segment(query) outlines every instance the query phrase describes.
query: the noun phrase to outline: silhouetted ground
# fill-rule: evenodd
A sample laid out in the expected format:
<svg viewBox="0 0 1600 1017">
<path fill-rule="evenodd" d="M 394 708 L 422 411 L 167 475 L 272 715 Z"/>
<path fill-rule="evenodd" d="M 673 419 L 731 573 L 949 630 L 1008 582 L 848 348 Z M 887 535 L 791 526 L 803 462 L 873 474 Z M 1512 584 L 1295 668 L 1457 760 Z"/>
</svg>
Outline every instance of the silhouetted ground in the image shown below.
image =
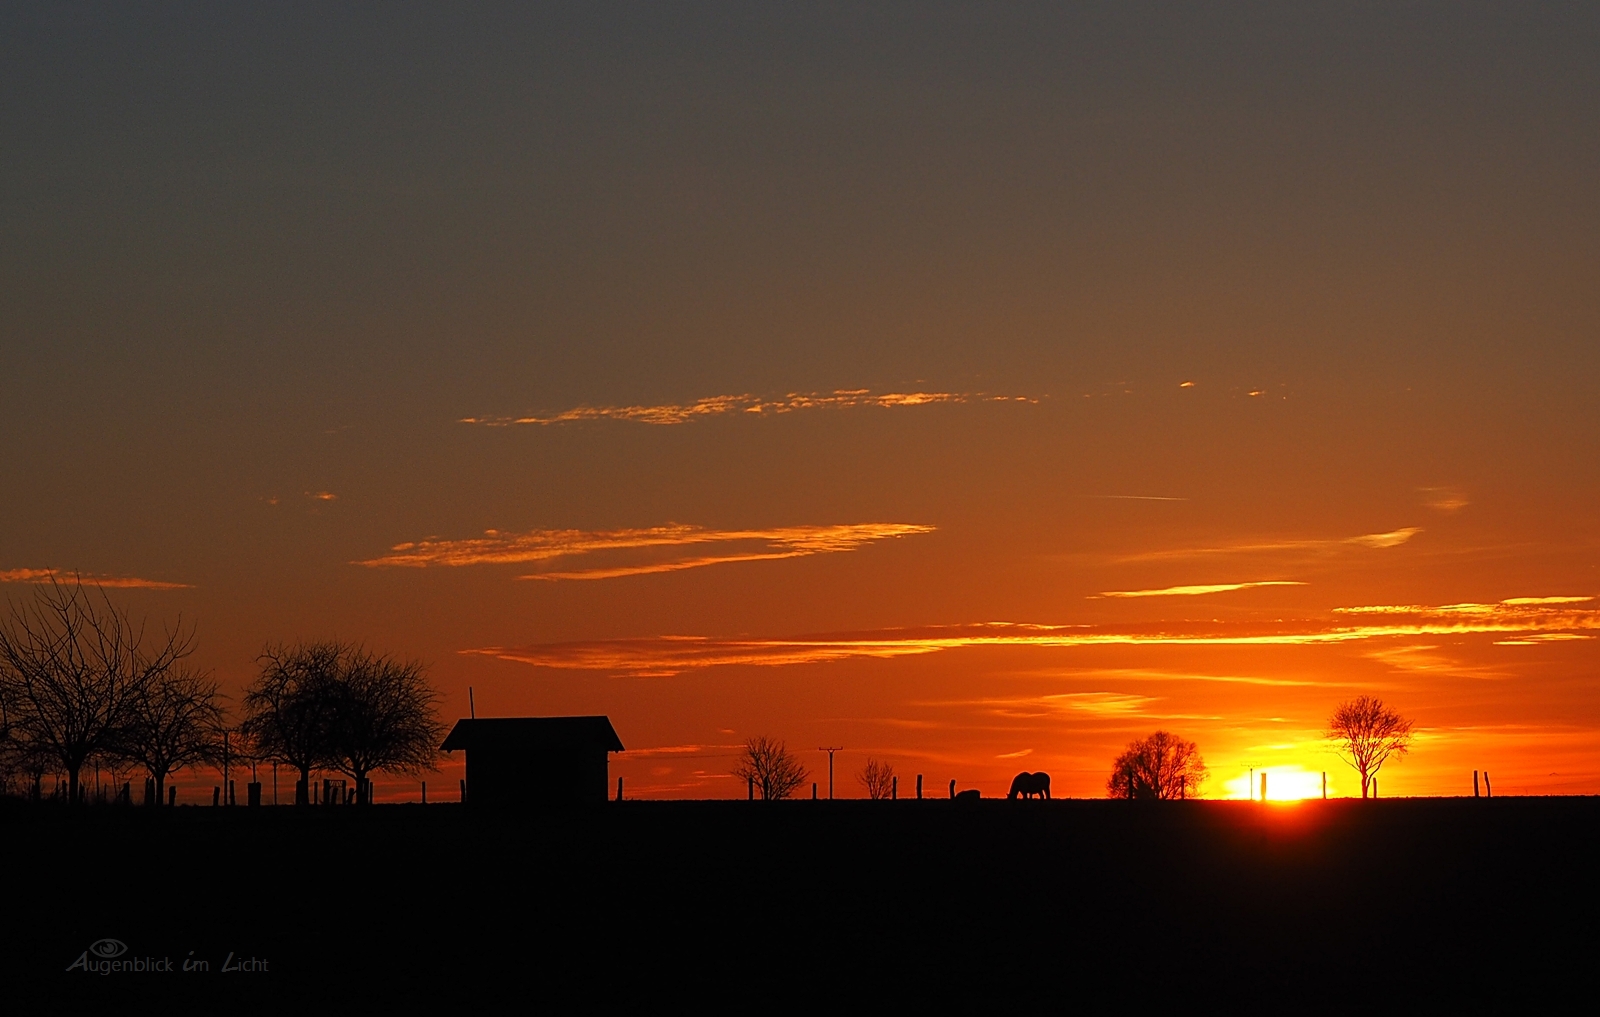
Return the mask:
<svg viewBox="0 0 1600 1017">
<path fill-rule="evenodd" d="M 46 993 L 137 1000 L 200 992 L 245 1009 L 281 993 L 518 999 L 541 1007 L 580 998 L 583 1010 L 678 1002 L 741 1010 L 800 999 L 857 1007 L 877 1002 L 1041 1002 L 1096 1011 L 1168 1000 L 1184 1007 L 1223 1002 L 1296 1010 L 1431 1010 L 1451 1000 L 1510 1008 L 1574 986 L 1593 995 L 1600 798 L 1503 798 L 1310 802 L 1285 806 L 1211 802 L 628 802 L 574 812 L 489 813 L 453 805 L 294 809 L 0 809 L 7 859 L 6 977 L 42 978 Z M 127 955 L 209 962 L 209 971 L 93 976 L 63 970 L 103 936 L 128 944 Z M 221 971 L 230 950 L 235 962 L 266 959 L 268 971 Z"/>
</svg>

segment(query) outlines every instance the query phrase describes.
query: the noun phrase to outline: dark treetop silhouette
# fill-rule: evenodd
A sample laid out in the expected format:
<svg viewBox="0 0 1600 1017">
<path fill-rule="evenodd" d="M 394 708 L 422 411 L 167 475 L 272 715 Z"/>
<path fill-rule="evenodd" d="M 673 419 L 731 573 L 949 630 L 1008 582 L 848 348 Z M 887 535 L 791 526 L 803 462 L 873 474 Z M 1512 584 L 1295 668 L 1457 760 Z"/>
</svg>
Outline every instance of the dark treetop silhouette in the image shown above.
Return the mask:
<svg viewBox="0 0 1600 1017">
<path fill-rule="evenodd" d="M 79 804 L 81 769 L 94 758 L 116 759 L 120 739 L 137 717 L 145 693 L 193 651 L 193 632 L 180 624 L 147 641 L 143 623 L 136 624 L 99 588 L 87 589 L 79 579 L 65 584 L 52 577 L 27 601 L 11 603 L 9 616 L 0 627 L 0 701 L 4 702 L 7 732 L 17 752 L 37 774 L 52 768 L 67 773 L 69 802 Z"/>
<path fill-rule="evenodd" d="M 742 754 L 733 771 L 733 775 L 750 783 L 763 800 L 780 800 L 790 797 L 809 775 L 797 758 L 788 753 L 785 744 L 763 736 L 756 736 L 747 740 Z"/>
<path fill-rule="evenodd" d="M 223 719 L 217 683 L 209 677 L 175 668 L 152 677 L 136 697 L 127 719 L 113 738 L 113 751 L 120 757 L 143 767 L 150 776 L 153 793 L 148 804 L 159 806 L 165 802 L 165 782 L 174 773 L 190 765 L 220 761 Z"/>
<path fill-rule="evenodd" d="M 246 692 L 243 731 L 251 739 L 257 757 L 289 765 L 300 771 L 295 794 L 296 804 L 309 804 L 309 776 L 314 769 L 335 769 L 354 778 L 358 803 L 370 803 L 370 773 L 381 770 L 408 773 L 433 769 L 443 728 L 435 714 L 436 693 L 426 684 L 421 665 L 375 654 L 351 643 L 322 642 L 267 649 L 260 657 L 261 674 Z"/>
<path fill-rule="evenodd" d="M 1363 695 L 1339 705 L 1330 716 L 1327 737 L 1338 744 L 1341 757 L 1360 774 L 1363 799 L 1368 797 L 1374 778 L 1390 755 L 1402 756 L 1407 753 L 1412 735 L 1412 723 L 1384 705 L 1376 696 Z"/>
<path fill-rule="evenodd" d="M 869 757 L 863 768 L 857 776 L 858 781 L 866 791 L 869 799 L 878 800 L 890 798 L 893 792 L 895 775 L 892 765 Z"/>
<path fill-rule="evenodd" d="M 1208 773 L 1195 743 L 1164 731 L 1158 731 L 1145 738 L 1131 743 L 1117 759 L 1107 785 L 1108 795 L 1113 798 L 1152 800 L 1185 798 L 1195 794 Z"/>
</svg>

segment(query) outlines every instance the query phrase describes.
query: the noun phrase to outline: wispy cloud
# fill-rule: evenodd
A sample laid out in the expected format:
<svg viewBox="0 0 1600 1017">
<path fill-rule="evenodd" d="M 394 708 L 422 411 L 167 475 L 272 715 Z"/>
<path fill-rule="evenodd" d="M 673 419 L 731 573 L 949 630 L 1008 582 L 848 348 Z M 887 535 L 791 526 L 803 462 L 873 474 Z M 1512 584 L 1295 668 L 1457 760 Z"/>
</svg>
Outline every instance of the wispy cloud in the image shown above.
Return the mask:
<svg viewBox="0 0 1600 1017">
<path fill-rule="evenodd" d="M 1155 589 L 1124 591 L 1104 591 L 1097 596 L 1113 598 L 1137 598 L 1171 596 L 1194 596 L 1262 587 L 1285 586 L 1302 586 L 1306 583 L 1294 581 L 1256 581 L 1239 583 L 1177 586 Z"/>
<path fill-rule="evenodd" d="M 1390 548 L 1402 545 L 1422 531 L 1422 527 L 1404 527 L 1391 531 L 1363 534 L 1346 538 L 1319 538 L 1272 540 L 1249 540 L 1202 546 L 1148 551 L 1119 556 L 1117 560 L 1124 562 L 1175 560 L 1227 555 L 1239 555 L 1295 552 L 1313 555 L 1331 554 L 1354 547 L 1378 549 Z"/>
<path fill-rule="evenodd" d="M 1411 638 L 1441 635 L 1504 634 L 1531 638 L 1534 633 L 1582 634 L 1600 628 L 1600 611 L 1556 606 L 1517 606 L 1501 604 L 1403 608 L 1388 606 L 1345 608 L 1346 613 L 1394 615 L 1378 623 L 1346 625 L 1312 621 L 1174 623 L 1163 627 L 1057 626 L 1003 622 L 779 638 L 719 638 L 681 635 L 646 638 L 539 644 L 517 647 L 489 647 L 460 651 L 551 668 L 601 671 L 640 677 L 668 676 L 691 670 L 728 665 L 781 666 L 863 658 L 897 658 L 965 648 L 998 646 L 1052 648 L 1119 645 L 1252 646 L 1334 645 L 1398 637 Z"/>
<path fill-rule="evenodd" d="M 742 745 L 685 744 L 626 750 L 618 755 L 630 758 L 668 756 L 682 758 L 695 758 L 708 755 L 713 756 L 722 756 L 743 748 Z"/>
<path fill-rule="evenodd" d="M 606 531 L 538 530 L 514 534 L 491 529 L 481 537 L 461 539 L 430 538 L 394 545 L 388 554 L 354 563 L 370 567 L 399 567 L 414 568 L 533 563 L 589 554 L 714 545 L 757 545 L 741 548 L 730 546 L 726 552 L 574 570 L 536 572 L 518 578 L 550 580 L 590 580 L 682 570 L 732 562 L 782 559 L 855 550 L 873 542 L 934 531 L 933 525 L 893 523 L 854 524 L 719 530 L 684 524 Z"/>
<path fill-rule="evenodd" d="M 20 568 L 0 571 L 0 583 L 47 583 L 54 579 L 61 582 L 71 581 L 74 577 L 86 584 L 109 588 L 167 590 L 193 588 L 191 584 L 171 582 L 124 576 L 107 576 L 90 573 L 75 573 L 52 569 Z"/>
<path fill-rule="evenodd" d="M 1152 697 L 1130 694 L 1106 692 L 1051 693 L 1040 698 L 1046 703 L 1073 711 L 1103 716 L 1124 716 L 1142 713 L 1146 705 L 1155 701 Z"/>
<path fill-rule="evenodd" d="M 1469 501 L 1463 492 L 1454 487 L 1421 487 L 1416 490 L 1423 495 L 1424 504 L 1428 507 L 1448 514 L 1452 514 L 1469 505 Z"/>
<path fill-rule="evenodd" d="M 705 397 L 688 404 L 631 405 L 623 406 L 581 406 L 548 415 L 477 417 L 462 418 L 460 422 L 485 426 L 548 425 L 590 420 L 620 420 L 656 425 L 682 424 L 708 417 L 736 414 L 763 416 L 815 409 L 866 407 L 890 408 L 911 407 L 945 403 L 992 402 L 1015 402 L 1038 403 L 1038 398 L 995 395 L 985 393 L 915 392 L 874 393 L 866 388 L 818 393 L 790 393 L 781 397 L 761 397 L 750 394 Z"/>
</svg>

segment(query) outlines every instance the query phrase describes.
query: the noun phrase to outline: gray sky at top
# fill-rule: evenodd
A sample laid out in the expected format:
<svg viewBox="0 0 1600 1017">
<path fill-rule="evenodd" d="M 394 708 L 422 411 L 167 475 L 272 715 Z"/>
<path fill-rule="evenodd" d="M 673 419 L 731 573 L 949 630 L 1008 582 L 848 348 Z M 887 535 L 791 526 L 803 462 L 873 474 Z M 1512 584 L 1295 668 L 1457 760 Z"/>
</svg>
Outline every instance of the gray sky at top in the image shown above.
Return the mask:
<svg viewBox="0 0 1600 1017">
<path fill-rule="evenodd" d="M 1350 398 L 1413 387 L 1489 431 L 1534 417 L 1569 443 L 1592 446 L 1600 224 L 1600 14 L 1587 4 L 755 4 L 385 5 L 8 5 L 0 13 L 0 405 L 10 558 L 53 562 L 72 540 L 127 540 L 166 519 L 208 529 L 210 554 L 232 538 L 214 522 L 221 487 L 237 497 L 445 470 L 466 454 L 444 436 L 461 416 L 840 387 L 974 389 L 1066 398 L 1106 384 L 1283 385 Z M 316 443 L 341 427 L 368 435 L 335 452 Z"/>
</svg>

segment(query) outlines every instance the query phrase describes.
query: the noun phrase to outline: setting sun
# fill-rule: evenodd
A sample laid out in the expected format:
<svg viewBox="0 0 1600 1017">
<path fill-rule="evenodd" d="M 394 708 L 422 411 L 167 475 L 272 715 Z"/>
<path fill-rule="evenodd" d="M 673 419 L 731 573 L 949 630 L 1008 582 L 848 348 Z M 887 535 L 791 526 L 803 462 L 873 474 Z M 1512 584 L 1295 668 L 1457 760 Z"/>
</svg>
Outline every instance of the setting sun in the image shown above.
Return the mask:
<svg viewBox="0 0 1600 1017">
<path fill-rule="evenodd" d="M 1255 770 L 1253 775 L 1245 773 L 1226 781 L 1224 797 L 1242 799 L 1261 800 L 1262 780 L 1266 778 L 1266 801 L 1293 801 L 1324 797 L 1324 772 L 1310 771 L 1297 766 L 1278 766 Z M 1326 797 L 1338 797 L 1336 774 L 1327 773 Z"/>
</svg>

